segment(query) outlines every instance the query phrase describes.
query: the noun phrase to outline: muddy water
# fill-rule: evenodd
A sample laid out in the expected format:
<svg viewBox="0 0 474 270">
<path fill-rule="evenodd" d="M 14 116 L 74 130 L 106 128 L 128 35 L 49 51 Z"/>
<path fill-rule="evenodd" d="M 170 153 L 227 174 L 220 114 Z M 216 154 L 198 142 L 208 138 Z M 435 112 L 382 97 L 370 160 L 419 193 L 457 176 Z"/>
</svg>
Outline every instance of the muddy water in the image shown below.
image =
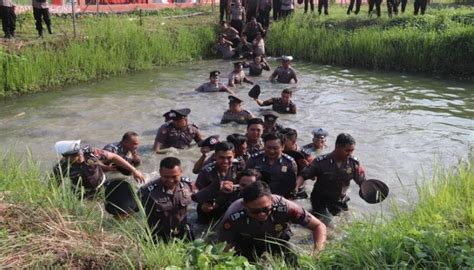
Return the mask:
<svg viewBox="0 0 474 270">
<path fill-rule="evenodd" d="M 327 152 L 331 150 L 338 132 L 349 132 L 357 140 L 356 155 L 365 167 L 368 177 L 383 179 L 391 188 L 390 200 L 408 206 L 413 196 L 408 196 L 414 189 L 414 183 L 429 179 L 436 162 L 445 166 L 455 165 L 460 159 L 468 156 L 474 141 L 474 83 L 453 81 L 394 73 L 380 73 L 308 64 L 296 62 L 294 66 L 299 76 L 299 82 L 294 89 L 294 100 L 299 110 L 297 115 L 282 115 L 279 122 L 298 131 L 301 146 L 311 141 L 311 130 L 317 127 L 323 127 L 329 131 Z M 33 95 L 3 102 L 0 109 L 0 149 L 22 152 L 29 148 L 45 169 L 49 169 L 57 158 L 52 148 L 56 141 L 67 139 L 82 139 L 84 143 L 101 147 L 108 143 L 118 141 L 125 131 L 134 130 L 141 134 L 142 145 L 140 149 L 145 161 L 141 171 L 150 172 L 158 169 L 159 161 L 165 156 L 152 154 L 151 149 L 157 128 L 163 123 L 162 114 L 172 108 L 190 107 L 192 111 L 190 118 L 206 135 L 218 134 L 225 138 L 227 134 L 238 132 L 244 133 L 246 127 L 233 125 L 219 125 L 220 118 L 227 107 L 227 95 L 222 93 L 197 93 L 192 90 L 208 79 L 208 72 L 215 69 L 223 71 L 223 81 L 232 68 L 231 63 L 220 61 L 204 61 L 199 63 L 159 69 L 71 87 L 52 92 Z M 357 195 L 357 189 L 354 185 L 350 192 L 352 210 L 349 216 L 380 211 L 385 212 L 390 203 L 386 202 L 380 205 L 366 205 Z M 191 172 L 193 163 L 200 155 L 198 148 L 194 147 L 186 150 L 174 151 L 168 154 L 178 156 L 183 160 L 186 175 L 195 179 Z M 277 96 L 287 85 L 268 83 L 269 72 L 262 76 L 252 79 L 262 86 L 262 98 Z M 244 99 L 244 107 L 258 115 L 261 109 L 246 95 L 251 85 L 243 85 L 236 89 L 237 95 Z M 279 63 L 271 62 L 273 69 Z M 306 201 L 299 202 L 309 207 Z M 307 182 L 309 190 L 312 183 Z"/>
</svg>

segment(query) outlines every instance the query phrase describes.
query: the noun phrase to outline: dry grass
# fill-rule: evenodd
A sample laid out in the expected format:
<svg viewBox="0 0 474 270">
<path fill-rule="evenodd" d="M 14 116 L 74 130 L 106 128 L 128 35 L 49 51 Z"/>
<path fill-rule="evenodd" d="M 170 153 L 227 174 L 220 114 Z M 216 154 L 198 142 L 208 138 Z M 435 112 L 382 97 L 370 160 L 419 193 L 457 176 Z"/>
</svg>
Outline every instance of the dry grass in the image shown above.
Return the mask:
<svg viewBox="0 0 474 270">
<path fill-rule="evenodd" d="M 125 250 L 137 250 L 129 240 L 122 236 L 103 231 L 100 227 L 100 223 L 96 221 L 79 221 L 74 217 L 63 216 L 57 209 L 51 208 L 46 209 L 26 207 L 21 205 L 9 204 L 0 199 L 0 230 L 6 233 L 1 237 L 0 254 L 0 265 L 5 268 L 20 268 L 50 266 L 58 266 L 70 269 L 98 269 L 110 267 L 112 263 L 115 265 L 122 260 L 119 255 Z M 87 232 L 81 229 L 84 222 L 97 224 L 97 229 L 93 232 Z"/>
</svg>

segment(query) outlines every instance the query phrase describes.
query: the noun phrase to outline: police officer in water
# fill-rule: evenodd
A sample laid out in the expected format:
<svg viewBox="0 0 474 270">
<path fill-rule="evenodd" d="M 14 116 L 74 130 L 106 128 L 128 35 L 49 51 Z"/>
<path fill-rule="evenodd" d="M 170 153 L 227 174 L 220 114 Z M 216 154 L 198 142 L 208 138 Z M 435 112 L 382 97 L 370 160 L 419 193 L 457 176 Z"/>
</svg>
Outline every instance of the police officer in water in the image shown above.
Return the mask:
<svg viewBox="0 0 474 270">
<path fill-rule="evenodd" d="M 209 78 L 210 82 L 205 83 L 195 89 L 195 91 L 202 92 L 227 92 L 231 94 L 233 94 L 233 92 L 226 87 L 228 86 L 226 86 L 220 82 L 219 83 L 219 78 L 220 72 L 218 71 L 211 71 L 210 74 Z"/>
<path fill-rule="evenodd" d="M 312 232 L 315 251 L 320 251 L 323 247 L 326 240 L 326 226 L 316 218 L 306 211 L 300 206 L 280 196 L 272 194 L 268 185 L 261 181 L 257 181 L 241 191 L 242 198 L 234 202 L 227 211 L 218 227 L 218 237 L 219 241 L 226 242 L 226 250 L 233 248 L 241 255 L 253 262 L 260 258 L 264 252 L 269 252 L 275 255 L 285 253 L 284 259 L 290 263 L 296 264 L 296 257 L 287 246 L 291 236 L 290 223 L 296 223 L 306 228 Z"/>
<path fill-rule="evenodd" d="M 357 159 L 352 156 L 355 149 L 355 140 L 349 133 L 340 133 L 336 139 L 335 148 L 331 153 L 319 156 L 307 167 L 302 171 L 297 180 L 297 188 L 303 186 L 304 180 L 316 177 L 316 181 L 311 194 L 311 201 L 313 212 L 325 222 L 329 224 L 333 215 L 337 215 L 342 211 L 347 211 L 348 207 L 347 203 L 349 200 L 347 193 L 351 180 L 354 180 L 359 186 L 366 180 L 364 170 Z"/>
<path fill-rule="evenodd" d="M 259 106 L 272 106 L 272 110 L 279 113 L 286 114 L 296 114 L 296 106 L 291 99 L 292 95 L 292 91 L 289 89 L 284 89 L 281 94 L 280 98 L 276 97 L 268 99 L 264 101 L 259 100 L 261 99 L 256 98 L 254 99 Z"/>
<path fill-rule="evenodd" d="M 172 157 L 166 157 L 160 163 L 160 177 L 142 187 L 140 191 L 140 195 L 147 219 L 148 224 L 155 240 L 163 240 L 166 242 L 173 238 L 184 238 L 188 240 L 193 240 L 194 236 L 190 226 L 187 222 L 187 206 L 192 203 L 191 197 L 193 190 L 189 178 L 183 177 L 182 172 L 181 163 L 179 159 Z"/>
<path fill-rule="evenodd" d="M 170 110 L 169 116 L 173 121 L 167 122 L 160 127 L 157 133 L 153 147 L 153 151 L 159 154 L 165 153 L 161 149 L 172 147 L 179 149 L 183 149 L 190 146 L 193 140 L 196 142 L 200 142 L 203 138 L 203 137 L 197 126 L 188 122 L 188 115 L 190 114 L 191 110 L 187 108 L 182 109 Z"/>
<path fill-rule="evenodd" d="M 226 124 L 232 122 L 239 124 L 245 125 L 248 121 L 249 120 L 254 118 L 255 116 L 250 112 L 244 109 L 243 110 L 241 105 L 243 101 L 241 99 L 234 95 L 230 95 L 229 97 L 228 95 L 229 103 L 229 110 L 225 111 L 221 120 L 221 124 Z"/>
</svg>

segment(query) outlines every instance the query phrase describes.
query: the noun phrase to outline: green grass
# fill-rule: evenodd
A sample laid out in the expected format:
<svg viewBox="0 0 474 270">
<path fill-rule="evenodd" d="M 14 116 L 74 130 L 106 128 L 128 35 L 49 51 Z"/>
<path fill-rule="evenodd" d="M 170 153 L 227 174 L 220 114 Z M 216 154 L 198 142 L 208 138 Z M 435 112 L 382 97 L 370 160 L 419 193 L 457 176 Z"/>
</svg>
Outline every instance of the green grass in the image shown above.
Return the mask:
<svg viewBox="0 0 474 270">
<path fill-rule="evenodd" d="M 457 9 L 429 9 L 426 16 L 411 16 L 411 9 L 407 9 L 407 14 L 391 19 L 384 13 L 381 18 L 368 18 L 367 13 L 367 6 L 363 6 L 360 15 L 345 16 L 345 9 L 334 5 L 330 10 L 330 16 L 305 15 L 297 13 L 291 20 L 274 23 L 268 36 L 267 49 L 272 55 L 292 55 L 300 59 L 323 64 L 331 64 L 349 67 L 359 67 L 373 69 L 419 72 L 469 78 L 474 77 L 474 13 L 474 9 L 465 7 Z"/>
<path fill-rule="evenodd" d="M 103 200 L 78 200 L 70 191 L 67 184 L 58 187 L 49 184 L 47 174 L 39 169 L 39 164 L 28 155 L 19 157 L 10 153 L 3 155 L 0 161 L 0 242 L 0 264 L 6 267 L 19 268 L 28 267 L 37 268 L 52 267 L 81 268 L 162 268 L 167 267 L 205 269 L 251 269 L 259 267 L 248 263 L 245 259 L 223 251 L 223 244 L 211 245 L 199 240 L 189 244 L 178 241 L 167 244 L 152 242 L 142 213 L 133 218 L 120 222 L 113 219 L 100 208 Z M 394 206 L 390 217 L 371 216 L 349 224 L 341 224 L 344 235 L 329 242 L 324 251 L 317 257 L 301 254 L 299 258 L 302 269 L 328 268 L 373 269 L 387 268 L 470 269 L 474 268 L 474 206 L 472 198 L 474 187 L 474 169 L 471 161 L 453 169 L 440 170 L 436 177 L 418 188 L 419 202 L 406 209 Z M 260 266 L 278 269 L 289 268 L 282 259 L 270 258 L 270 260 L 260 262 Z"/>
<path fill-rule="evenodd" d="M 209 17 L 169 19 L 164 19 L 158 16 L 141 16 L 133 15 L 110 15 L 97 18 L 91 17 L 83 17 L 78 20 L 79 35 L 76 39 L 72 37 L 69 19 L 61 18 L 54 18 L 56 35 L 43 40 L 33 40 L 27 35 L 35 32 L 30 28 L 33 23 L 29 15 L 25 17 L 17 34 L 25 38 L 14 41 L 0 53 L 0 96 L 10 96 L 42 89 L 55 87 L 69 83 L 74 83 L 96 79 L 106 76 L 113 76 L 131 71 L 147 69 L 157 66 L 197 60 L 212 55 L 215 36 L 214 24 L 206 23 Z"/>
</svg>

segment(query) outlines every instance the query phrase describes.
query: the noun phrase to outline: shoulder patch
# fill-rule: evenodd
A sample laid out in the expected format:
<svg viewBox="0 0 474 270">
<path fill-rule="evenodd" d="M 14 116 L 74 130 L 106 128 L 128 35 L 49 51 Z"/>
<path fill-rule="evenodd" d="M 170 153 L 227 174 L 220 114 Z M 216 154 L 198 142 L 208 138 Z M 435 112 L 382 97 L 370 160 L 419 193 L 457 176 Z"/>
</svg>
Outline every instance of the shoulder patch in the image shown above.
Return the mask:
<svg viewBox="0 0 474 270">
<path fill-rule="evenodd" d="M 286 213 L 288 212 L 288 208 L 287 205 L 283 204 L 276 204 L 274 205 L 273 206 L 273 211 L 280 213 Z"/>
<path fill-rule="evenodd" d="M 239 219 L 244 217 L 245 216 L 245 212 L 242 210 L 239 211 L 234 213 L 230 215 L 230 219 L 233 221 L 235 221 Z"/>
<path fill-rule="evenodd" d="M 322 155 L 321 155 L 315 158 L 315 161 L 319 162 L 327 158 L 328 155 L 326 154 Z"/>
<path fill-rule="evenodd" d="M 285 153 L 282 153 L 282 157 L 284 157 L 288 159 L 293 162 L 295 162 L 294 158 Z"/>
<path fill-rule="evenodd" d="M 260 151 L 249 156 L 252 158 L 255 158 L 259 156 L 264 155 L 264 151 L 262 151 L 264 150 Z"/>
<path fill-rule="evenodd" d="M 186 183 L 191 183 L 191 179 L 188 177 L 181 177 L 181 182 Z"/>
</svg>

